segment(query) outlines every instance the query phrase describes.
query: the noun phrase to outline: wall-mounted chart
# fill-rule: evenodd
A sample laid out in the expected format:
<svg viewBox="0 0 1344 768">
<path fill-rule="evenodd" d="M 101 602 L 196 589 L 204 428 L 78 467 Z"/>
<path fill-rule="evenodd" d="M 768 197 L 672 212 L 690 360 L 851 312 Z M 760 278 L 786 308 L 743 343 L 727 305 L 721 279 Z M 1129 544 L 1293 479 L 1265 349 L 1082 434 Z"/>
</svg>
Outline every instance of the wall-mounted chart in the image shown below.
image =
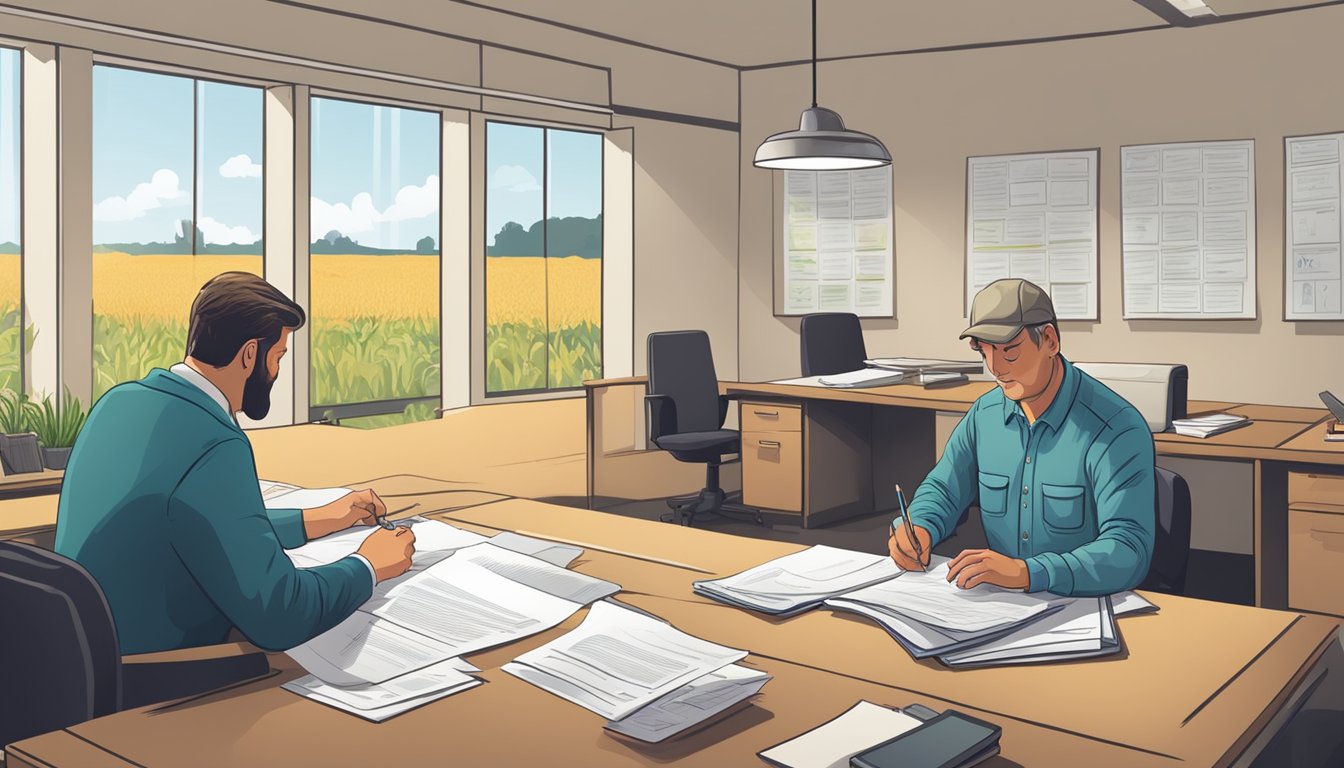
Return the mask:
<svg viewBox="0 0 1344 768">
<path fill-rule="evenodd" d="M 1344 153 L 1344 133 L 1285 138 L 1285 320 L 1344 320 L 1341 251 L 1341 189 L 1344 185 L 1341 168 L 1341 157 Z"/>
</svg>

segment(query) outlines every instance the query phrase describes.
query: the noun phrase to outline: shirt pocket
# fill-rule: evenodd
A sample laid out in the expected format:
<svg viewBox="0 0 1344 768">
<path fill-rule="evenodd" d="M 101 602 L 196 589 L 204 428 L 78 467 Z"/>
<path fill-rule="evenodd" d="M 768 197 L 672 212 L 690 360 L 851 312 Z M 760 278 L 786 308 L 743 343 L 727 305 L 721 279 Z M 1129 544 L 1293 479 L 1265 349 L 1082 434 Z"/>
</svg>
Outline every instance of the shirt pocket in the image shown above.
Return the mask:
<svg viewBox="0 0 1344 768">
<path fill-rule="evenodd" d="M 1083 486 L 1042 483 L 1043 520 L 1050 529 L 1065 531 L 1077 530 L 1082 527 L 1084 520 L 1085 499 Z"/>
<path fill-rule="evenodd" d="M 978 473 L 979 495 L 979 506 L 983 514 L 1001 516 L 1006 513 L 1006 500 L 1009 477 L 981 471 Z"/>
</svg>

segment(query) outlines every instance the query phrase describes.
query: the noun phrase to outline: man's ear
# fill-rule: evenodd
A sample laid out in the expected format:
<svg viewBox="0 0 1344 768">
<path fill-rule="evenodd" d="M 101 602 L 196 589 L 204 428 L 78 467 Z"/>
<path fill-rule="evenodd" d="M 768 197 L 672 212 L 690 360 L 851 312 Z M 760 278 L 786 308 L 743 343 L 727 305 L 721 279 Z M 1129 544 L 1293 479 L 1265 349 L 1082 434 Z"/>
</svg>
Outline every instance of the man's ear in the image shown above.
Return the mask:
<svg viewBox="0 0 1344 768">
<path fill-rule="evenodd" d="M 245 342 L 240 351 L 244 371 L 249 372 L 257 363 L 257 355 L 259 347 L 259 343 L 257 339 L 252 339 Z"/>
<path fill-rule="evenodd" d="M 1050 354 L 1057 354 L 1060 350 L 1060 341 L 1057 328 L 1054 324 L 1049 324 L 1043 329 L 1044 333 L 1043 342 L 1045 343 L 1047 350 Z"/>
</svg>

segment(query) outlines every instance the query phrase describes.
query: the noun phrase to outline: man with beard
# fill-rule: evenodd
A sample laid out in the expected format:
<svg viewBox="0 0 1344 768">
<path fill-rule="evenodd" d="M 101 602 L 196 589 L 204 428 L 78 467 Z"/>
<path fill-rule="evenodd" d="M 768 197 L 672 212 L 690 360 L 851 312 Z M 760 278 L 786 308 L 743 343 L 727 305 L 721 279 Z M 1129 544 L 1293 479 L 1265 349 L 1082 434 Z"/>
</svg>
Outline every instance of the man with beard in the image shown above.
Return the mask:
<svg viewBox="0 0 1344 768">
<path fill-rule="evenodd" d="M 184 362 L 112 388 L 96 403 L 72 451 L 60 496 L 55 550 L 83 565 L 100 584 L 113 614 L 123 653 L 139 653 L 221 643 L 235 627 L 254 644 L 271 651 L 295 647 L 341 622 L 370 597 L 375 583 L 404 573 L 410 567 L 414 535 L 408 528 L 375 529 L 354 554 L 322 567 L 296 569 L 283 551 L 354 525 L 374 525 L 387 508 L 372 490 L 355 491 L 327 505 L 311 509 L 265 509 L 250 444 L 234 417 L 239 410 L 255 420 L 265 416 L 291 333 L 305 322 L 304 310 L 259 277 L 228 271 L 207 282 L 192 304 Z"/>
</svg>

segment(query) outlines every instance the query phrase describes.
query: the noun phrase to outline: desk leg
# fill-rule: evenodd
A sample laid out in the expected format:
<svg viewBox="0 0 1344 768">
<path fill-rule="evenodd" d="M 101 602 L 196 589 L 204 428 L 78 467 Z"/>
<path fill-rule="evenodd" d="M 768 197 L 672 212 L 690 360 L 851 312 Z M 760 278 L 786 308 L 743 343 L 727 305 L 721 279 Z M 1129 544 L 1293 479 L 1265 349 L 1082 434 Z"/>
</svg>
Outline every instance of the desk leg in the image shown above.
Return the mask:
<svg viewBox="0 0 1344 768">
<path fill-rule="evenodd" d="M 902 487 L 907 503 L 913 500 L 915 492 L 936 462 L 936 413 L 931 410 L 885 406 L 872 406 L 873 488 L 875 510 L 894 510 L 898 507 L 894 486 L 898 482 Z"/>
<path fill-rule="evenodd" d="M 1255 598 L 1257 606 L 1280 609 L 1287 608 L 1288 581 L 1287 522 L 1288 491 L 1287 487 L 1288 465 L 1282 463 L 1256 460 L 1254 464 L 1254 476 Z"/>
</svg>

